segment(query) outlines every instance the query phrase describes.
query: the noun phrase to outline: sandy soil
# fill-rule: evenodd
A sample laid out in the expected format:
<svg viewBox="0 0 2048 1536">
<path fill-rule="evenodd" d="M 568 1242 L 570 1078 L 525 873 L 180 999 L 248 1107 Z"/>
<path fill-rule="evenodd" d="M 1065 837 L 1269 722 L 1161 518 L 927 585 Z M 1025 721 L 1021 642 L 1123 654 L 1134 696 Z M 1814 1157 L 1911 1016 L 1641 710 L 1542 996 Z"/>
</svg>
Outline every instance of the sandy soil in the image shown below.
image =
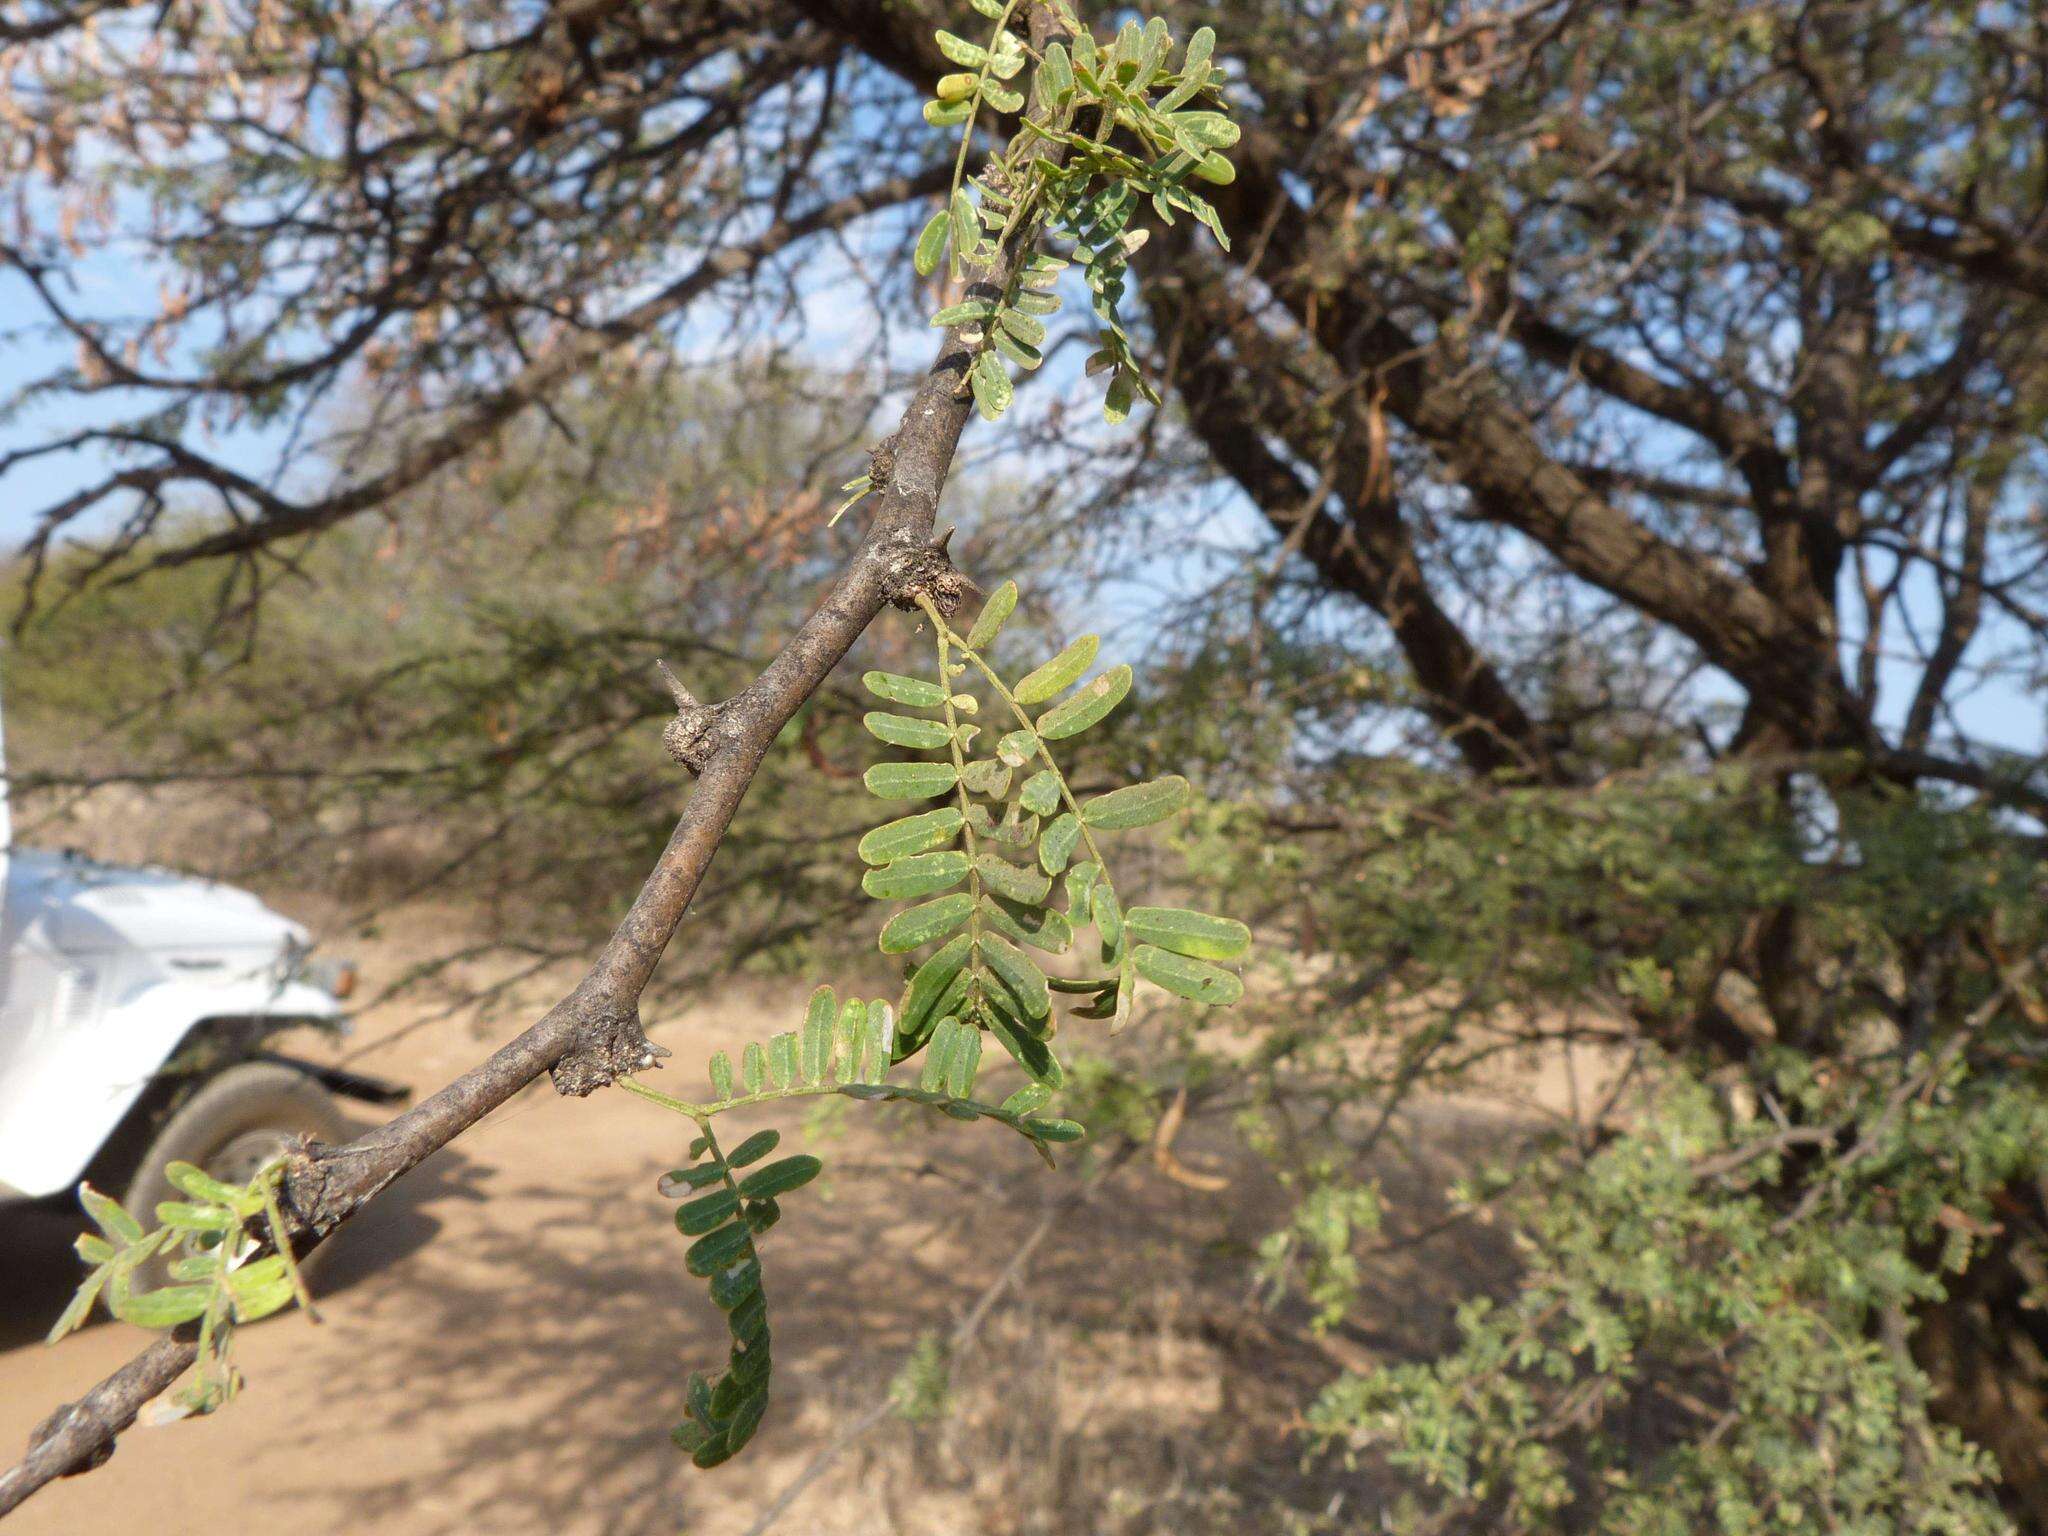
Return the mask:
<svg viewBox="0 0 2048 1536">
<path fill-rule="evenodd" d="M 443 1533 L 739 1533 L 881 1393 L 923 1331 L 952 1329 L 1047 1210 L 1084 1177 L 1074 1166 L 1048 1174 L 1021 1144 L 986 1127 L 879 1120 L 866 1108 L 821 1127 L 784 1112 L 785 1146 L 819 1150 L 829 1167 L 764 1243 L 778 1364 L 775 1406 L 747 1456 L 715 1474 L 696 1473 L 668 1443 L 688 1369 L 723 1359 L 720 1321 L 680 1263 L 683 1245 L 653 1184 L 686 1140 L 676 1120 L 621 1094 L 564 1102 L 543 1086 L 522 1096 L 383 1197 L 339 1238 L 321 1277 L 323 1325 L 287 1313 L 238 1339 L 247 1392 L 216 1417 L 130 1432 L 109 1466 L 45 1491 L 16 1514 L 9 1536 L 122 1530 Z M 1182 1157 L 1234 1180 L 1222 1195 L 1188 1189 L 1138 1161 L 1103 1199 L 1063 1214 L 955 1371 L 955 1413 L 924 1431 L 885 1418 L 803 1488 L 778 1527 L 796 1532 L 973 1531 L 1236 1529 L 1277 1500 L 1358 1514 L 1371 1486 L 1304 1478 L 1288 1431 L 1304 1398 L 1341 1364 L 1426 1349 L 1444 1338 L 1451 1302 L 1503 1262 L 1486 1232 L 1464 1231 L 1375 1260 L 1385 1322 L 1309 1348 L 1280 1336 L 1248 1301 L 1249 1252 L 1283 1207 L 1258 1173 L 1193 1136 Z M 36 1420 L 123 1361 L 144 1336 L 106 1321 L 52 1349 L 38 1341 L 77 1273 L 65 1221 L 0 1225 L 0 1445 L 19 1446 Z M 364 1069 L 432 1088 L 481 1055 L 469 1026 L 389 1008 L 363 1020 L 347 1049 Z M 677 1053 L 669 1076 L 695 1084 L 707 1051 L 786 1028 L 801 1006 L 795 992 L 702 1007 L 655 1029 Z M 1397 1201 L 1396 1231 L 1430 1224 L 1448 1163 L 1412 1139 L 1384 1174 Z M 1492 1137 L 1487 1120 L 1446 1113 L 1431 1139 L 1450 1149 Z"/>
</svg>

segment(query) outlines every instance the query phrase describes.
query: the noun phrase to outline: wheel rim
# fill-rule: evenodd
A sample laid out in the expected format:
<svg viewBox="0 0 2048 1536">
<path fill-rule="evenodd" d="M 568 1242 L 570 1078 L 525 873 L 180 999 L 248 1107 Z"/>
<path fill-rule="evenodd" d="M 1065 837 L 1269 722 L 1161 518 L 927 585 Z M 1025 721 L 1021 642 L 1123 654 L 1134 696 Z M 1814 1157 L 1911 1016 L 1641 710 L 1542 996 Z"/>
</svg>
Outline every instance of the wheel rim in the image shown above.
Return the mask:
<svg viewBox="0 0 2048 1536">
<path fill-rule="evenodd" d="M 257 1129 L 240 1134 L 224 1144 L 207 1158 L 205 1171 L 214 1178 L 228 1184 L 247 1184 L 267 1164 L 290 1149 L 291 1137 L 285 1132 L 274 1129 Z"/>
</svg>

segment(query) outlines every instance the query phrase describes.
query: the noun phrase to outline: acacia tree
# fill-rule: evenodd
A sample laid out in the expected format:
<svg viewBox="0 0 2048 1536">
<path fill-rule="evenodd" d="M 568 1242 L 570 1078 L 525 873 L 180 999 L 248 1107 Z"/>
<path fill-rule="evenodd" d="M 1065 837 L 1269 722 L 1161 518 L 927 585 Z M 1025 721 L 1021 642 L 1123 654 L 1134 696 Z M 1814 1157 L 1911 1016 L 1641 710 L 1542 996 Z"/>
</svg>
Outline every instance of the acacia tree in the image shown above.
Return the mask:
<svg viewBox="0 0 2048 1536">
<path fill-rule="evenodd" d="M 1000 418 L 1013 397 L 1010 362 L 1036 367 L 1063 260 L 1040 247 L 1055 240 L 1085 267 L 1109 373 L 1106 414 L 1120 420 L 1143 383 L 1116 312 L 1138 204 L 1216 219 L 1192 184 L 1228 174 L 1219 150 L 1234 142 L 1205 28 L 1177 46 L 1164 21 L 1128 25 L 1103 46 L 1060 4 L 1032 7 L 1024 40 L 1018 0 L 981 0 L 983 42 L 939 31 L 938 46 L 967 71 L 944 78 L 924 118 L 959 133 L 945 204 L 916 240 L 919 273 L 947 265 L 960 297 L 933 317 L 947 339 L 858 489 L 875 500 L 866 536 L 827 598 L 744 691 L 718 703 L 701 702 L 664 667 L 676 710 L 662 741 L 698 786 L 651 875 L 588 974 L 541 1022 L 419 1106 L 345 1148 L 305 1148 L 233 1187 L 179 1162 L 165 1172 L 187 1199 L 160 1203 L 153 1227 L 85 1185 L 80 1200 L 100 1230 L 78 1240 L 91 1272 L 51 1339 L 79 1325 L 99 1300 L 127 1321 L 175 1332 L 39 1428 L 26 1459 L 0 1481 L 0 1513 L 59 1475 L 98 1463 L 141 1406 L 193 1366 L 180 1405 L 212 1412 L 238 1388 L 226 1348 L 234 1327 L 308 1298 L 294 1259 L 396 1178 L 545 1072 L 561 1093 L 582 1097 L 615 1084 L 694 1123 L 689 1164 L 666 1177 L 691 1274 L 703 1277 L 732 1334 L 726 1370 L 690 1380 L 674 1440 L 703 1468 L 737 1455 L 759 1427 L 768 1403 L 771 1342 L 756 1241 L 820 1165 L 801 1155 L 755 1167 L 779 1140 L 773 1131 L 722 1148 L 712 1120 L 736 1108 L 824 1093 L 928 1105 L 956 1119 L 1006 1125 L 1047 1156 L 1083 1128 L 1040 1112 L 1065 1083 L 1054 1035 L 1056 993 L 1081 997 L 1075 1016 L 1127 1024 L 1141 979 L 1198 1004 L 1232 1004 L 1243 986 L 1221 966 L 1250 942 L 1243 924 L 1186 909 L 1128 905 L 1100 843 L 1110 833 L 1158 822 L 1184 806 L 1190 786 L 1178 775 L 1077 795 L 1055 746 L 1101 722 L 1132 689 L 1128 664 L 1089 674 L 1100 642 L 1088 634 L 1014 679 L 989 654 L 1019 600 L 1013 581 L 996 587 L 964 634 L 949 623 L 974 585 L 953 568 L 933 520 L 967 417 Z M 911 957 L 899 1003 L 815 994 L 801 1027 L 711 1058 L 709 1098 L 682 1100 L 634 1080 L 665 1056 L 641 1029 L 640 997 L 772 742 L 886 605 L 921 615 L 937 648 L 927 677 L 870 670 L 862 685 L 898 709 L 865 716 L 870 734 L 913 757 L 871 766 L 864 783 L 881 800 L 954 802 L 884 823 L 859 841 L 865 891 L 883 901 L 918 900 L 882 925 L 882 952 Z M 1026 110 L 1025 93 L 1008 85 L 1030 64 L 1029 109 L 1007 147 L 964 175 L 980 114 Z M 998 1105 L 972 1099 L 985 1034 L 1000 1043 L 1028 1080 Z M 1067 952 L 1078 924 L 1098 931 L 1100 964 L 1054 984 L 1025 949 Z M 420 459 L 406 446 L 378 481 L 402 488 Z M 166 1258 L 172 1284 L 140 1289 L 141 1266 Z M 888 1080 L 892 1066 L 921 1057 L 917 1084 Z M 983 698 L 990 697 L 990 745 L 975 747 Z M 447 460 L 459 440 L 443 431 L 426 453 Z M 1137 152 L 1106 140 L 1122 126 Z"/>
<path fill-rule="evenodd" d="M 1423 753 L 1511 798 L 1459 801 L 1446 823 L 1477 845 L 1528 850 L 1529 815 L 1562 819 L 1615 775 L 1716 763 L 1744 778 L 1688 821 L 1661 786 L 1629 816 L 1639 842 L 1548 849 L 1525 954 L 1567 955 L 1529 984 L 1542 995 L 1609 980 L 1631 1037 L 1771 1104 L 1777 1147 L 1696 1149 L 1769 1235 L 1845 1165 L 1874 1176 L 1905 1101 L 1967 1106 L 1947 1127 L 1972 1148 L 2028 1123 L 2035 851 L 2022 834 L 2048 793 L 2037 762 L 1967 725 L 1966 698 L 1989 679 L 2016 713 L 2042 674 L 2047 32 L 2031 13 L 1957 4 L 1533 4 L 1167 7 L 1170 18 L 1217 21 L 1245 132 L 1208 187 L 1227 250 L 1181 218 L 1126 246 L 1133 303 L 1105 349 L 1120 406 L 1150 378 L 1171 391 L 1120 475 L 1097 439 L 1074 442 L 1096 500 L 1222 478 L 1262 517 L 1303 628 L 1382 663 L 1372 686 L 1427 729 Z M 124 518 L 108 557 L 133 555 L 169 506 L 209 497 L 218 521 L 149 560 L 223 559 L 258 589 L 299 537 L 392 502 L 609 353 L 652 334 L 696 335 L 704 303 L 777 304 L 820 251 L 863 271 L 859 231 L 906 244 L 958 173 L 910 120 L 952 111 L 942 6 L 846 0 L 653 8 L 602 1 L 541 8 L 395 4 L 336 15 L 286 4 L 129 10 L 39 3 L 2 31 L 20 227 L 7 258 L 76 357 L 31 388 L 139 410 L 16 452 L 0 469 L 80 450 L 124 462 L 49 508 L 36 548 L 96 510 Z M 1971 1303 L 1915 1281 L 1802 1318 L 1868 1331 L 1883 1372 L 1841 1377 L 1837 1395 L 1887 1391 L 1901 1404 L 1872 1507 L 1949 1520 L 1969 1477 L 1920 1438 L 1930 1410 L 2000 1452 L 2007 1496 L 2044 1509 L 2038 1315 L 2021 1306 L 2043 1222 L 2034 1166 L 1999 1154 L 1886 1227 L 1881 1250 L 1932 1276 L 1960 1214 Z M 203 425 L 293 418 L 343 380 L 367 379 L 382 403 L 330 442 L 331 484 L 252 478 L 204 448 Z M 1900 883 L 1814 884 L 1847 847 L 1919 850 L 1912 871 L 1982 860 L 2002 901 L 1902 906 Z M 113 228 L 140 240 L 175 278 L 142 314 L 85 313 L 66 277 Z M 1322 901 L 1318 922 L 1367 976 L 1463 974 L 1429 934 Z M 1492 1453 L 1419 1468 L 1485 1513 L 1517 1443 L 1453 1415 L 1443 1433 Z M 1509 897 L 1445 854 L 1386 871 L 1481 924 Z M 909 494 L 937 493 L 910 430 L 877 460 L 869 551 Z M 1729 1400 L 1689 1391 L 1673 1442 L 1712 1449 Z M 1335 1440 L 1421 1410 L 1352 1399 L 1321 1421 Z M 1930 1408 L 1898 1348 L 1914 1321 L 1938 1390 Z M 1739 1474 L 1691 1463 L 1691 1499 L 1720 1479 L 1776 1475 L 1754 1445 Z M 1561 1497 L 1546 1463 L 1517 1495 L 1532 1522 Z M 1698 1339 L 1746 1339 L 1716 1297 L 1692 1324 Z M 1774 1420 L 1822 1443 L 1829 1396 Z M 1853 1086 L 1852 1101 L 1791 1093 L 1786 1074 Z M 1690 924 L 1684 881 L 1711 883 L 1713 923 Z M 1340 803 L 1341 861 L 1376 847 Z M 1612 884 L 1615 859 L 1644 877 L 1639 911 Z M 1059 343 L 1049 338 L 1003 331 L 1026 364 Z M 1762 829 L 1723 877 L 1729 826 Z M 1874 1019 L 1909 1048 L 1865 1059 Z M 1995 1092 L 1972 1100 L 1941 1074 L 1968 1069 Z M 1561 1423 L 1598 1427 L 1584 1397 L 1566 1395 Z M 1253 605 L 1271 615 L 1275 582 L 1250 572 Z M 1340 775 L 1315 786 L 1338 802 L 1361 792 Z"/>
</svg>

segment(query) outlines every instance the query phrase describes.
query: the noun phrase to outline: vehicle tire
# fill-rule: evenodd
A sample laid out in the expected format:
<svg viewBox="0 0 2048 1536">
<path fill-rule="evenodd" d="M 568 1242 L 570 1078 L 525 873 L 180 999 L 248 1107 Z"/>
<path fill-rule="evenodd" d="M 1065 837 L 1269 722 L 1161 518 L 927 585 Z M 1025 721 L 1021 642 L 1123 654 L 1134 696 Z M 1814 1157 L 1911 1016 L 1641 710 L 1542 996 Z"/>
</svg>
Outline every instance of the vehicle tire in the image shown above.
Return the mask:
<svg viewBox="0 0 2048 1536">
<path fill-rule="evenodd" d="M 246 1182 L 267 1162 L 293 1147 L 301 1136 L 331 1143 L 345 1138 L 346 1126 L 329 1093 L 309 1075 L 278 1063 L 246 1063 L 225 1070 L 206 1082 L 170 1115 L 149 1145 L 121 1202 L 147 1226 L 154 1226 L 153 1212 L 158 1201 L 187 1198 L 165 1179 L 164 1168 L 170 1161 L 187 1161 L 226 1182 Z M 145 1286 L 161 1285 L 168 1280 L 168 1257 L 161 1257 L 142 1267 L 138 1277 Z"/>
</svg>

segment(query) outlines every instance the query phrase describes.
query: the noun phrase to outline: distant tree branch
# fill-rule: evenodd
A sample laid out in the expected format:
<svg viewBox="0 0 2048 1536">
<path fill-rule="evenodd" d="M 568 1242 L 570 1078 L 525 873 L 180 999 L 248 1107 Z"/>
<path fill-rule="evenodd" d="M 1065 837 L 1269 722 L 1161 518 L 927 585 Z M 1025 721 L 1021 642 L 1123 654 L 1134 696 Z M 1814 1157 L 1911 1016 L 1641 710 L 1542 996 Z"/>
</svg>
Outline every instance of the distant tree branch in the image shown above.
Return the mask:
<svg viewBox="0 0 2048 1536">
<path fill-rule="evenodd" d="M 260 514 L 156 553 L 131 574 L 259 550 L 289 537 L 314 533 L 382 505 L 473 450 L 526 408 L 539 404 L 618 347 L 639 339 L 728 279 L 749 272 L 802 239 L 846 224 L 877 210 L 945 190 L 951 167 L 937 163 L 914 175 L 892 179 L 777 222 L 752 241 L 719 249 L 699 262 L 689 273 L 602 326 L 575 333 L 499 387 L 465 402 L 448 424 L 403 448 L 393 464 L 368 479 L 318 499 L 292 502 L 218 461 L 204 457 L 174 440 L 118 430 L 83 435 L 111 446 L 145 447 L 160 455 L 156 463 L 121 470 L 68 498 L 44 515 L 29 545 L 38 573 L 57 534 L 75 518 L 119 492 L 139 492 L 158 500 L 179 484 L 209 486 L 233 504 L 238 497 Z M 149 530 L 149 519 L 138 521 L 88 568 L 88 577 L 131 552 Z"/>
</svg>

